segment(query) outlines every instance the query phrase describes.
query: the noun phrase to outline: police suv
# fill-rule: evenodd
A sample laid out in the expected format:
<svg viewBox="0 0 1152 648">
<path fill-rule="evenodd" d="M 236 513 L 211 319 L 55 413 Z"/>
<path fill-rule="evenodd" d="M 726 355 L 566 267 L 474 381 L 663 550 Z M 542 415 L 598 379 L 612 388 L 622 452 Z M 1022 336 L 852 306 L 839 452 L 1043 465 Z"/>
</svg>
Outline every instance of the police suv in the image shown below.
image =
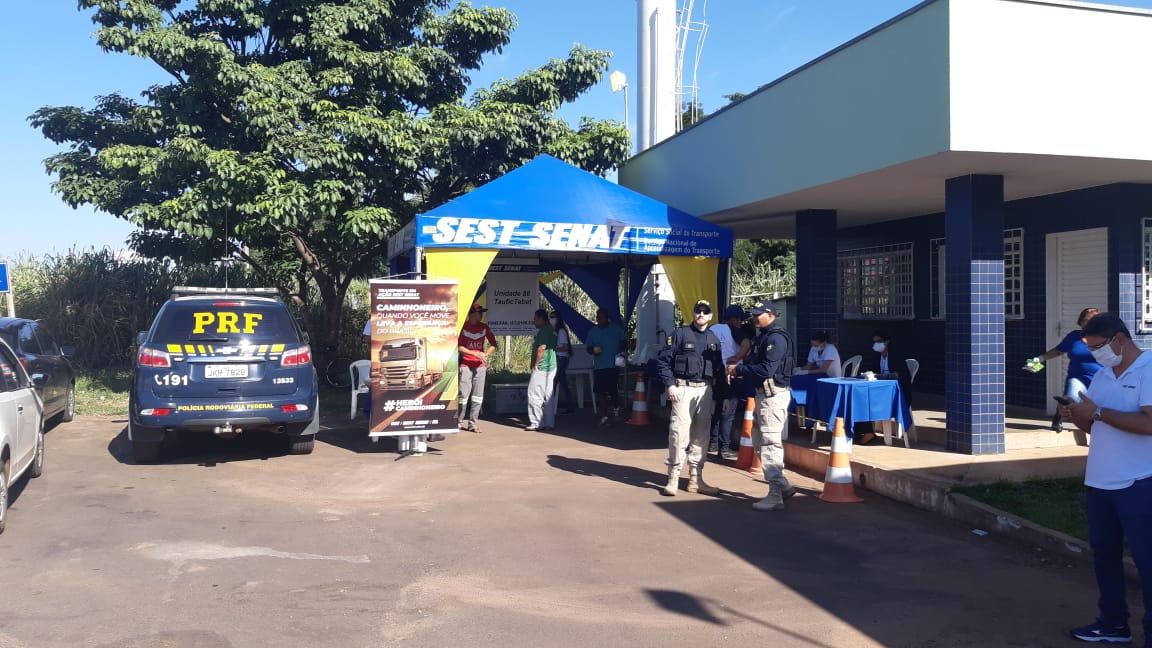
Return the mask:
<svg viewBox="0 0 1152 648">
<path fill-rule="evenodd" d="M 317 379 L 307 338 L 274 289 L 231 289 L 178 287 L 157 314 L 149 330 L 141 333 L 130 398 L 128 433 L 137 464 L 158 461 L 164 440 L 175 440 L 177 433 L 207 433 L 231 439 L 245 431 L 265 431 L 285 436 L 289 454 L 310 454 L 319 425 Z"/>
</svg>

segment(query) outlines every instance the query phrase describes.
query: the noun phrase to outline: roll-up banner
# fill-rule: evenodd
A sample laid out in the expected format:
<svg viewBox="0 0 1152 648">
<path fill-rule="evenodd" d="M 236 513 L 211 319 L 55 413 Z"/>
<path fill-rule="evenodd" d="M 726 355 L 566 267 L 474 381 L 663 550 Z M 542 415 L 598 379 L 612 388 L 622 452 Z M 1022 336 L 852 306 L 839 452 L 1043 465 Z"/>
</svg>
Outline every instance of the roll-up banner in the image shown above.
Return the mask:
<svg viewBox="0 0 1152 648">
<path fill-rule="evenodd" d="M 369 280 L 372 307 L 370 357 L 372 364 L 370 437 L 456 433 L 457 381 L 457 330 L 458 286 L 456 281 L 422 280 Z"/>
</svg>

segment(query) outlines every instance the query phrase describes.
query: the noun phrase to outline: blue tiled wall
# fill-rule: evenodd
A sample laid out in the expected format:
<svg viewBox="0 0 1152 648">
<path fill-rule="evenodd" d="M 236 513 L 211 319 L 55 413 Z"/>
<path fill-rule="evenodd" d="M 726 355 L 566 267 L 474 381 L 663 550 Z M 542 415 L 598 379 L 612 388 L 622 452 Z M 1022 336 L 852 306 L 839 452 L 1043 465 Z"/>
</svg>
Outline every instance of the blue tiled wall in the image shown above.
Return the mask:
<svg viewBox="0 0 1152 648">
<path fill-rule="evenodd" d="M 1152 217 L 1152 185 L 1117 184 L 1010 202 L 1005 205 L 1003 228 L 1024 228 L 1024 319 L 1004 322 L 1004 377 L 1006 404 L 1042 409 L 1047 407 L 1045 375 L 1032 375 L 1020 370 L 1022 360 L 1046 350 L 1046 234 L 1109 226 L 1109 294 L 1097 307 L 1118 312 L 1129 324 L 1138 344 L 1152 349 L 1152 337 L 1135 328 L 1141 307 L 1142 281 L 1142 217 Z M 836 234 L 838 251 L 911 241 L 914 249 L 914 320 L 839 320 L 835 328 L 842 357 L 866 352 L 873 329 L 887 330 L 903 354 L 922 361 L 914 391 L 944 394 L 944 321 L 930 319 L 930 240 L 944 237 L 944 215 L 940 213 L 841 230 Z M 802 295 L 807 288 L 801 283 L 797 290 Z"/>
<path fill-rule="evenodd" d="M 835 276 L 837 265 L 836 237 L 828 234 L 836 232 L 836 212 L 832 210 L 809 210 L 796 213 L 796 242 L 797 284 L 805 286 L 804 299 L 797 302 L 796 339 L 798 356 L 802 358 L 808 354 L 812 332 L 827 331 L 835 336 L 839 314 L 837 306 L 836 282 L 824 280 L 829 276 Z"/>
</svg>

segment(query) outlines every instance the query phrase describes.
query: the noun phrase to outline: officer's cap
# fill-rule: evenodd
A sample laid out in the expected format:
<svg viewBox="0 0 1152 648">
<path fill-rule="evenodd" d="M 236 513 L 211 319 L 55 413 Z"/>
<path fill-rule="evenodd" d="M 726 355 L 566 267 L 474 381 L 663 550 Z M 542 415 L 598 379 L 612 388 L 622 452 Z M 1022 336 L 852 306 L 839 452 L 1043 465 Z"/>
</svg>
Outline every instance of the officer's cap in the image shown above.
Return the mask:
<svg viewBox="0 0 1152 648">
<path fill-rule="evenodd" d="M 753 306 L 750 310 L 750 314 L 754 316 L 764 313 L 769 313 L 773 315 L 777 315 L 777 310 L 774 304 L 771 300 L 763 300 Z"/>
</svg>

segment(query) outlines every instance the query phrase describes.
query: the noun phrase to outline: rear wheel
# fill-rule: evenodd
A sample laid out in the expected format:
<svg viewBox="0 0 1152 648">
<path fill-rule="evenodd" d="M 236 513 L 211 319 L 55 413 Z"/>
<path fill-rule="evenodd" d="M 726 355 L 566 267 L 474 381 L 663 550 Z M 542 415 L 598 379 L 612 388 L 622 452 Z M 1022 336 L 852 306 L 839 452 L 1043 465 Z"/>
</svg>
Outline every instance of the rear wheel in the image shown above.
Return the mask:
<svg viewBox="0 0 1152 648">
<path fill-rule="evenodd" d="M 75 393 L 75 388 L 74 384 L 70 384 L 68 390 L 66 406 L 61 415 L 61 422 L 69 422 L 74 419 L 75 411 L 75 404 L 76 400 Z"/>
<path fill-rule="evenodd" d="M 32 464 L 29 469 L 29 473 L 30 477 L 35 478 L 42 476 L 44 467 L 45 441 L 43 424 L 37 433 L 35 452 L 34 458 Z"/>
<path fill-rule="evenodd" d="M 326 367 L 325 372 L 325 379 L 331 386 L 340 388 L 349 387 L 351 384 L 351 376 L 350 369 L 352 362 L 351 358 L 343 356 L 337 356 L 330 361 Z"/>
<path fill-rule="evenodd" d="M 0 464 L 0 534 L 4 531 L 6 525 L 8 504 L 8 487 L 7 470 L 8 466 L 4 464 Z"/>
<path fill-rule="evenodd" d="M 311 454 L 314 449 L 315 439 L 315 435 L 310 434 L 308 435 L 300 435 L 287 437 L 288 443 L 288 454 L 299 455 Z"/>
</svg>

